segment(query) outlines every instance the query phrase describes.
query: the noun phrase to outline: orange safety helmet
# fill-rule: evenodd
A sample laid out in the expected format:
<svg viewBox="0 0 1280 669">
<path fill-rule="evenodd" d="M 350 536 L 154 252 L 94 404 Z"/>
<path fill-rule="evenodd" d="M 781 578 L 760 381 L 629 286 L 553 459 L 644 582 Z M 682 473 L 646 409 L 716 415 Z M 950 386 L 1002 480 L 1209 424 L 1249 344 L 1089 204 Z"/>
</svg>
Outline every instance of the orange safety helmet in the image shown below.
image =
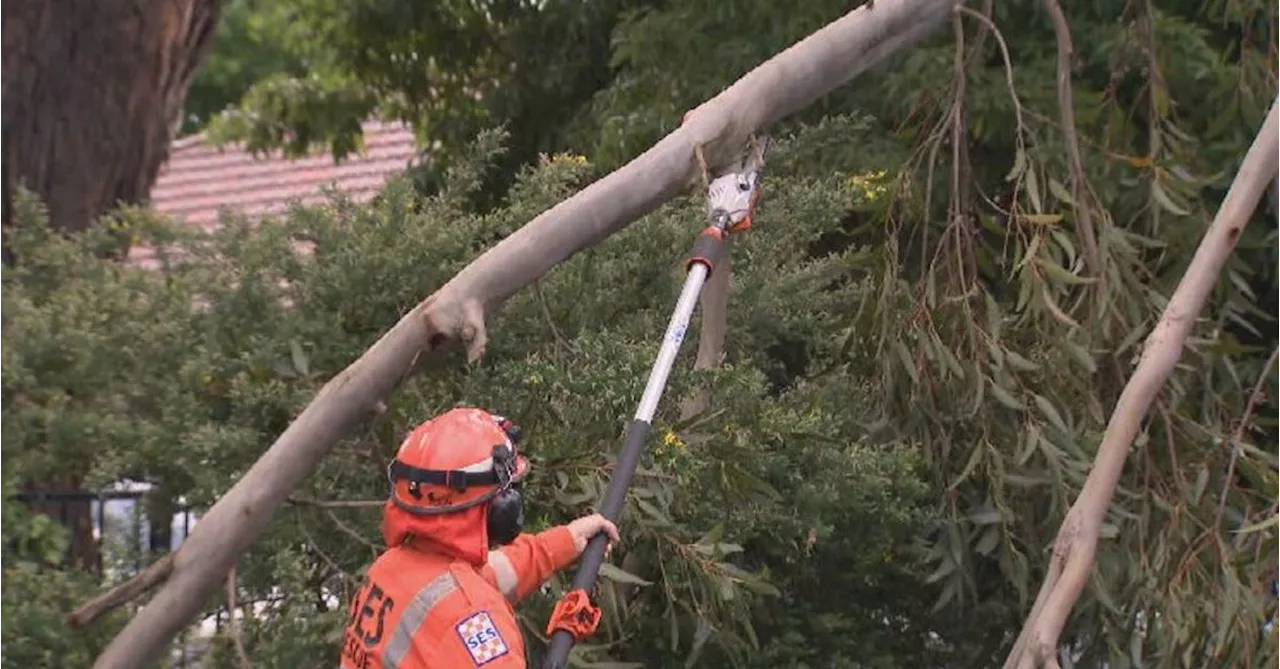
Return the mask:
<svg viewBox="0 0 1280 669">
<path fill-rule="evenodd" d="M 398 545 L 412 534 L 462 557 L 481 560 L 490 545 L 511 543 L 522 531 L 524 516 L 522 484 L 529 470 L 529 462 L 518 453 L 520 430 L 505 418 L 477 408 L 455 408 L 415 427 L 404 440 L 388 469 L 391 497 L 386 505 L 383 530 L 389 546 Z"/>
</svg>

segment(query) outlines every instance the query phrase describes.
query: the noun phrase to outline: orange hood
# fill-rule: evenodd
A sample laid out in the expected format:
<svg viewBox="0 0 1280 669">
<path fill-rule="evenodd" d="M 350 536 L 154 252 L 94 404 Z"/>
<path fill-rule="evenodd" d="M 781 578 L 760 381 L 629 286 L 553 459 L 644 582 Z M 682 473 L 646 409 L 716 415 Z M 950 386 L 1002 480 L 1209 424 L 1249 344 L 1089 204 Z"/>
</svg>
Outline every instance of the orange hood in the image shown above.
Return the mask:
<svg viewBox="0 0 1280 669">
<path fill-rule="evenodd" d="M 384 506 L 382 526 L 383 538 L 388 548 L 399 546 L 411 538 L 413 547 L 422 551 L 442 554 L 451 558 L 465 561 L 478 568 L 486 565 L 489 549 L 489 542 L 487 534 L 488 504 L 480 504 L 455 513 L 432 515 L 416 515 L 399 508 L 393 501 L 389 500 Z"/>
</svg>

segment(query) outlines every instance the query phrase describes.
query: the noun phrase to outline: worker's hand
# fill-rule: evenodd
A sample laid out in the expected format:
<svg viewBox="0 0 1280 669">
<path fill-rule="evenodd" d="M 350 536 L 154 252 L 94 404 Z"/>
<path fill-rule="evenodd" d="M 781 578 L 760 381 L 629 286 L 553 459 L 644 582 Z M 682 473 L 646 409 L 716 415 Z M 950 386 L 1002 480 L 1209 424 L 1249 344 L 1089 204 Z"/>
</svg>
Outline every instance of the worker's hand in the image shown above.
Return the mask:
<svg viewBox="0 0 1280 669">
<path fill-rule="evenodd" d="M 576 550 L 579 556 L 584 550 L 589 540 L 601 531 L 605 532 L 609 538 L 608 550 L 611 550 L 614 544 L 620 540 L 617 526 L 600 514 L 593 514 L 572 521 L 567 526 L 574 540 Z"/>
</svg>

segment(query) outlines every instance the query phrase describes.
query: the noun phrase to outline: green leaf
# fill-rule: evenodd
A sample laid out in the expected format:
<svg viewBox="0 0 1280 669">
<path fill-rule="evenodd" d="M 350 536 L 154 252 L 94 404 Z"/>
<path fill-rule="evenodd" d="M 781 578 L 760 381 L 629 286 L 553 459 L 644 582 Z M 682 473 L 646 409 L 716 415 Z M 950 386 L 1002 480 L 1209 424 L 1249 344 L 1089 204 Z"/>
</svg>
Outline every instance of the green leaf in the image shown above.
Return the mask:
<svg viewBox="0 0 1280 669">
<path fill-rule="evenodd" d="M 635 499 L 635 504 L 641 509 L 654 521 L 663 526 L 669 526 L 673 524 L 670 518 L 662 511 L 652 504 L 642 499 Z"/>
<path fill-rule="evenodd" d="M 1002 519 L 1001 513 L 993 507 L 988 505 L 969 515 L 969 520 L 979 526 L 985 526 L 999 523 Z"/>
<path fill-rule="evenodd" d="M 603 562 L 600 567 L 599 574 L 605 578 L 615 582 L 644 586 L 652 585 L 653 583 L 621 569 L 608 562 Z"/>
<path fill-rule="evenodd" d="M 711 546 L 717 543 L 723 538 L 724 530 L 724 523 L 720 522 L 713 527 L 709 531 L 697 540 L 698 545 L 699 544 Z"/>
<path fill-rule="evenodd" d="M 1053 426 L 1065 434 L 1071 433 L 1062 417 L 1050 401 L 1042 395 L 1034 394 L 1034 401 L 1041 412 L 1049 421 Z"/>
<path fill-rule="evenodd" d="M 956 568 L 956 564 L 951 559 L 944 557 L 938 567 L 925 578 L 925 583 L 930 584 L 938 582 L 955 572 Z"/>
<path fill-rule="evenodd" d="M 1041 299 L 1046 309 L 1050 312 L 1053 317 L 1061 323 L 1071 328 L 1077 328 L 1081 326 L 1077 322 L 1060 307 L 1046 286 L 1041 289 Z"/>
<path fill-rule="evenodd" d="M 1012 393 L 1001 387 L 993 380 L 989 378 L 991 393 L 1001 404 L 1010 409 L 1021 411 L 1027 409 L 1026 405 L 1016 398 Z"/>
<path fill-rule="evenodd" d="M 1233 532 L 1237 534 L 1248 534 L 1262 531 L 1277 526 L 1280 522 L 1280 515 L 1272 513 L 1267 519 L 1235 529 Z"/>
<path fill-rule="evenodd" d="M 1158 179 L 1151 180 L 1151 194 L 1153 198 L 1161 208 L 1168 212 L 1177 216 L 1186 216 L 1190 213 L 1181 207 L 1173 201 L 1161 185 Z"/>
<path fill-rule="evenodd" d="M 1084 347 L 1069 339 L 1063 339 L 1061 342 L 1067 353 L 1085 369 L 1090 374 L 1096 373 L 1097 367 L 1093 357 Z"/>
<path fill-rule="evenodd" d="M 953 491 L 970 476 L 977 468 L 982 461 L 986 451 L 984 447 L 978 446 L 973 448 L 964 468 L 954 479 L 948 489 Z"/>
<path fill-rule="evenodd" d="M 717 562 L 715 566 L 736 580 L 753 593 L 770 596 L 781 596 L 780 591 L 774 586 L 755 574 L 750 573 L 731 563 Z"/>
<path fill-rule="evenodd" d="M 1057 224 L 1063 220 L 1063 215 L 1059 214 L 1026 214 L 1021 217 L 1026 222 L 1035 225 L 1047 226 Z"/>
<path fill-rule="evenodd" d="M 1037 176 L 1035 169 L 1031 169 L 1026 172 L 1026 180 L 1025 180 L 1028 196 L 1031 201 L 1032 207 L 1037 214 L 1043 213 L 1044 209 Z"/>
<path fill-rule="evenodd" d="M 1001 537 L 999 527 L 992 525 L 986 528 L 974 546 L 974 551 L 984 556 L 989 556 L 998 545 Z"/>
<path fill-rule="evenodd" d="M 1014 370 L 1031 372 L 1040 369 L 1040 365 L 1031 361 L 1018 353 L 1009 349 L 1005 349 L 1004 353 L 1010 365 Z"/>
<path fill-rule="evenodd" d="M 1068 204 L 1072 206 L 1076 206 L 1076 202 L 1069 192 L 1062 183 L 1051 177 L 1048 182 L 1050 193 L 1061 202 Z"/>
<path fill-rule="evenodd" d="M 1202 464 L 1197 467 L 1196 478 L 1193 484 L 1193 488 L 1191 492 L 1191 501 L 1194 505 L 1199 503 L 1207 486 L 1209 479 L 1209 469 Z"/>
<path fill-rule="evenodd" d="M 1027 157 L 1024 149 L 1020 147 L 1015 152 L 1014 162 L 1010 170 L 1005 177 L 1005 182 L 1012 182 L 1023 174 L 1026 169 L 1027 163 Z"/>
<path fill-rule="evenodd" d="M 901 362 L 911 379 L 913 385 L 919 385 L 919 380 L 915 364 L 909 351 L 901 339 L 894 341 L 893 347 Z"/>
<path fill-rule="evenodd" d="M 1078 285 L 1091 284 L 1096 282 L 1096 278 L 1079 276 L 1063 268 L 1051 260 L 1043 257 L 1037 257 L 1035 261 L 1037 266 L 1045 272 L 1049 278 L 1062 283 L 1070 285 Z"/>
<path fill-rule="evenodd" d="M 291 339 L 289 343 L 292 362 L 295 369 L 298 373 L 304 376 L 309 375 L 309 359 L 303 350 L 299 341 L 295 339 Z"/>
</svg>

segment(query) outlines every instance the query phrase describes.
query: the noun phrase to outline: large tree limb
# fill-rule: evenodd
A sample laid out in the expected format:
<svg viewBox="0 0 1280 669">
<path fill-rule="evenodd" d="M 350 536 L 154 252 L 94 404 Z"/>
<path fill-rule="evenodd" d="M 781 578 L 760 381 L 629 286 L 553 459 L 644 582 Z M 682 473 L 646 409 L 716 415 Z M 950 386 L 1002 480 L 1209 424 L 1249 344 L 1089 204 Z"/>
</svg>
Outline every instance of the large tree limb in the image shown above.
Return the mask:
<svg viewBox="0 0 1280 669">
<path fill-rule="evenodd" d="M 1150 406 L 1179 361 L 1186 340 L 1225 263 L 1278 170 L 1277 143 L 1280 138 L 1277 114 L 1280 98 L 1272 106 L 1224 200 L 1158 322 L 1146 340 L 1141 359 L 1118 400 L 1082 490 L 1066 516 L 1056 538 L 1048 573 L 1021 632 L 1005 664 L 1005 669 L 1058 668 L 1057 651 L 1062 630 L 1089 577 L 1095 558 L 1099 533 L 1133 441 Z"/>
<path fill-rule="evenodd" d="M 192 621 L 242 553 L 261 534 L 291 491 L 308 477 L 336 442 L 367 416 L 430 354 L 453 342 L 463 343 L 472 362 L 482 355 L 486 346 L 485 315 L 570 256 L 605 239 L 683 191 L 698 174 L 693 156 L 698 147 L 714 169 L 738 157 L 750 134 L 802 109 L 903 48 L 924 38 L 948 17 L 958 0 L 879 0 L 856 9 L 767 61 L 694 111 L 688 121 L 631 162 L 545 212 L 476 259 L 437 292 L 419 304 L 354 363 L 331 380 L 249 471 L 209 510 L 174 557 L 172 576 L 96 660 L 94 669 L 132 669 L 153 664 L 169 641 Z"/>
</svg>

